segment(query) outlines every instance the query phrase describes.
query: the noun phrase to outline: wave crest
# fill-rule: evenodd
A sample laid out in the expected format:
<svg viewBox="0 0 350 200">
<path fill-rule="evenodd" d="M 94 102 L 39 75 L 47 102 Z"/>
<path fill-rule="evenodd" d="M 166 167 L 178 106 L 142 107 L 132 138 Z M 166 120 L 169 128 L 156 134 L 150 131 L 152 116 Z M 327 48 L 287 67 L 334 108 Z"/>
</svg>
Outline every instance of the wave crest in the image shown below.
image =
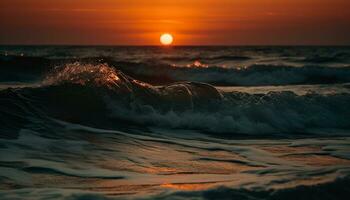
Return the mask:
<svg viewBox="0 0 350 200">
<path fill-rule="evenodd" d="M 109 67 L 107 64 L 100 64 L 96 65 L 88 64 L 81 64 L 78 62 L 68 64 L 61 68 L 57 68 L 50 74 L 44 79 L 43 84 L 46 85 L 76 84 L 85 86 L 83 85 L 98 87 L 106 87 L 110 89 L 114 89 L 116 88 L 125 90 L 130 91 L 131 89 L 130 77 L 126 76 L 122 72 L 118 71 L 114 68 Z M 141 84 L 145 86 L 145 82 Z M 138 81 L 134 83 L 139 83 Z"/>
</svg>

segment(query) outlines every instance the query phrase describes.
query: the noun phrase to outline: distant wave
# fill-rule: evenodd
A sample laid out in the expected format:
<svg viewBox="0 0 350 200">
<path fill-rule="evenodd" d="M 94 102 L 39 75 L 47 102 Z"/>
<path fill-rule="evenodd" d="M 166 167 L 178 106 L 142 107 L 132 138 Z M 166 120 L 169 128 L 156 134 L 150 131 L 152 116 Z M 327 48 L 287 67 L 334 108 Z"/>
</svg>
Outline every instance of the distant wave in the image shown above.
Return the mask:
<svg viewBox="0 0 350 200">
<path fill-rule="evenodd" d="M 223 68 L 223 67 L 200 65 L 196 63 L 190 66 L 172 66 L 156 63 L 143 63 L 109 62 L 126 73 L 138 78 L 144 81 L 156 84 L 164 84 L 179 81 L 187 81 L 204 82 L 216 85 L 239 86 L 279 85 L 313 84 L 342 83 L 350 82 L 350 67 L 332 67 L 310 66 L 298 67 L 279 65 L 267 65 L 257 64 L 241 68 Z"/>
<path fill-rule="evenodd" d="M 162 60 L 173 61 L 187 61 L 204 60 L 208 61 L 215 60 L 232 61 L 241 61 L 250 60 L 251 58 L 252 57 L 244 56 L 224 55 L 218 55 L 216 56 L 211 56 L 207 57 L 195 56 L 190 57 L 188 56 L 169 56 L 161 57 Z"/>
<path fill-rule="evenodd" d="M 319 54 L 307 56 L 306 58 L 302 60 L 302 62 L 315 63 L 324 63 L 341 62 L 345 62 L 349 61 L 350 54 L 342 52 L 341 53 L 337 53 L 332 55 L 317 55 Z"/>
<path fill-rule="evenodd" d="M 350 94 L 333 94 L 323 95 L 314 93 L 299 96 L 292 92 L 270 92 L 266 94 L 251 94 L 236 92 L 224 93 L 207 84 L 192 82 L 182 82 L 160 87 L 155 87 L 151 85 L 134 79 L 107 65 L 85 65 L 74 63 L 58 69 L 47 77 L 40 88 L 9 89 L 0 91 L 0 99 L 1 103 L 0 110 L 1 115 L 0 122 L 7 125 L 2 128 L 2 132 L 16 130 L 26 125 L 28 121 L 35 119 L 37 125 L 39 121 L 56 118 L 61 120 L 95 126 L 120 128 L 124 126 L 159 127 L 174 129 L 185 129 L 198 130 L 210 133 L 223 134 L 233 137 L 240 134 L 265 136 L 270 134 L 288 136 L 316 134 L 327 135 L 348 134 L 350 129 L 348 121 L 350 117 Z"/>
</svg>

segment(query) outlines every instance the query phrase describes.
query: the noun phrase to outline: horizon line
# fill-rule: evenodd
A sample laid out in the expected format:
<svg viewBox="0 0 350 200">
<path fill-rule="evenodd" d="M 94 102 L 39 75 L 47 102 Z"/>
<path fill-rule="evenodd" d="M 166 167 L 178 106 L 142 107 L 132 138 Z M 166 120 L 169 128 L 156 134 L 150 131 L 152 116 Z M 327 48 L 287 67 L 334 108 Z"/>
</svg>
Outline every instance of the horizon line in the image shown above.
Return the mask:
<svg viewBox="0 0 350 200">
<path fill-rule="evenodd" d="M 171 45 L 167 46 L 161 45 L 135 45 L 129 44 L 131 45 L 125 44 L 0 44 L 0 46 L 57 46 L 57 47 L 61 46 L 65 46 L 90 47 L 161 47 L 165 48 L 180 47 L 251 47 L 261 47 L 265 46 L 274 47 L 299 47 L 308 46 L 323 47 L 321 46 L 327 47 L 331 46 L 338 47 L 346 47 L 350 46 L 350 44 L 228 44 L 214 44 L 192 45 Z"/>
</svg>

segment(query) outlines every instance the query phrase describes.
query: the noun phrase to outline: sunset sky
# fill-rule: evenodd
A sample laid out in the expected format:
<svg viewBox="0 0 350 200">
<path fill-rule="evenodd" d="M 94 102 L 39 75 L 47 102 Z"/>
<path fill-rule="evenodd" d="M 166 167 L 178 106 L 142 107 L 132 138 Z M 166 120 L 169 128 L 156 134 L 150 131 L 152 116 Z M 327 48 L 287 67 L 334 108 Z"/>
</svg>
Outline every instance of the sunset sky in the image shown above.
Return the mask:
<svg viewBox="0 0 350 200">
<path fill-rule="evenodd" d="M 159 35 L 165 32 L 173 33 L 175 45 L 308 45 L 325 45 L 329 44 L 340 45 L 350 45 L 350 0 L 344 0 L 0 0 L 0 44 L 67 44 L 90 45 L 159 45 Z"/>
</svg>

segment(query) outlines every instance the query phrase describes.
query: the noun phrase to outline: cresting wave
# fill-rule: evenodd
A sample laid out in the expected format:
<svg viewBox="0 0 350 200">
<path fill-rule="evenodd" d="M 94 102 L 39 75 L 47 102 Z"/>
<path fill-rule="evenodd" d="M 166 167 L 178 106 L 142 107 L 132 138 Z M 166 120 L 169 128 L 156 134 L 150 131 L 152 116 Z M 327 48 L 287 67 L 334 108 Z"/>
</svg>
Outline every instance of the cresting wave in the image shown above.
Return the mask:
<svg viewBox="0 0 350 200">
<path fill-rule="evenodd" d="M 202 131 L 211 134 L 223 134 L 230 137 L 234 137 L 241 134 L 259 136 L 280 135 L 284 137 L 289 137 L 314 134 L 323 136 L 348 135 L 350 128 L 348 121 L 350 117 L 350 95 L 343 93 L 322 95 L 311 93 L 304 95 L 297 95 L 292 92 L 270 92 L 266 94 L 251 94 L 239 92 L 229 92 L 225 93 L 208 84 L 192 82 L 181 82 L 158 87 L 136 80 L 105 64 L 94 65 L 88 64 L 73 63 L 57 69 L 47 76 L 40 87 L 16 89 L 9 89 L 0 91 L 0 105 L 1 124 L 6 124 L 2 131 L 10 133 L 26 126 L 31 122 L 40 128 L 45 128 L 48 121 L 55 119 L 98 127 L 110 127 L 116 129 L 127 126 L 138 127 L 154 127 L 170 129 L 186 129 Z"/>
</svg>

